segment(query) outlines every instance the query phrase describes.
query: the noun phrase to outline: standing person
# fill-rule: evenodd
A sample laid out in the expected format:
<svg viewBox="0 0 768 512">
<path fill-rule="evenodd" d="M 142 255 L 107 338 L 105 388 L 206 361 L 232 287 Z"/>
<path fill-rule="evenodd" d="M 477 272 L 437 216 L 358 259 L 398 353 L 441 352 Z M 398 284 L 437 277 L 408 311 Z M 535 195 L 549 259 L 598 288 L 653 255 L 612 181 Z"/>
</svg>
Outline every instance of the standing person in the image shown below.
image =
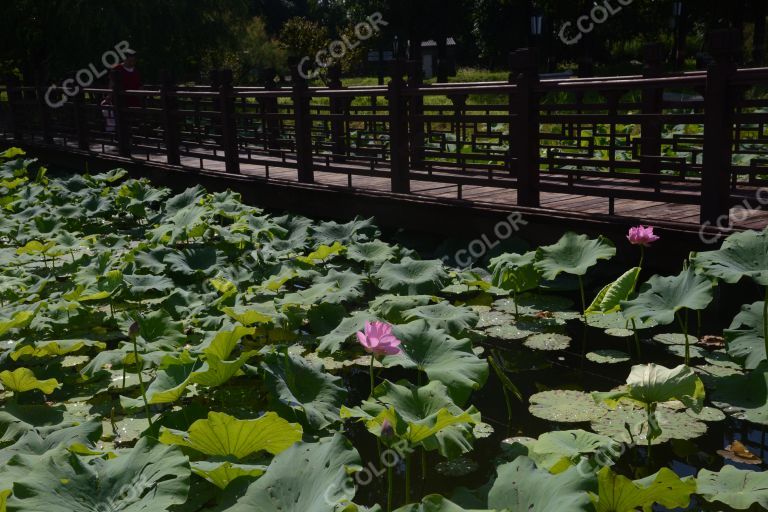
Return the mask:
<svg viewBox="0 0 768 512">
<path fill-rule="evenodd" d="M 137 55 L 135 51 L 129 49 L 124 52 L 125 58 L 124 62 L 117 65 L 114 69 L 120 76 L 122 85 L 122 90 L 140 90 L 143 86 L 141 76 L 137 68 Z M 129 107 L 140 107 L 142 104 L 141 98 L 136 96 L 127 96 L 125 104 Z M 109 87 L 112 88 L 112 82 Z"/>
</svg>

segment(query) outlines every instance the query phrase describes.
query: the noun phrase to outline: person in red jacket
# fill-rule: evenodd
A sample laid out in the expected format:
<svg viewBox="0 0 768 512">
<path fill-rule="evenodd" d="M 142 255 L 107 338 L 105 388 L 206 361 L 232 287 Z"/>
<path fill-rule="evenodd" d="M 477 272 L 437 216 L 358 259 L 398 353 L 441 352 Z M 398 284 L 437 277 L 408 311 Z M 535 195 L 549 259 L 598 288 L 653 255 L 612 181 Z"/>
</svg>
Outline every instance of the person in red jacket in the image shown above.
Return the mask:
<svg viewBox="0 0 768 512">
<path fill-rule="evenodd" d="M 141 76 L 137 68 L 137 56 L 135 51 L 128 49 L 125 53 L 125 58 L 124 62 L 115 66 L 114 70 L 120 75 L 122 86 L 122 90 L 140 90 L 143 86 Z M 141 97 L 135 96 L 126 96 L 126 106 L 131 107 L 139 107 L 143 104 Z M 110 88 L 113 86 L 110 83 Z"/>
</svg>

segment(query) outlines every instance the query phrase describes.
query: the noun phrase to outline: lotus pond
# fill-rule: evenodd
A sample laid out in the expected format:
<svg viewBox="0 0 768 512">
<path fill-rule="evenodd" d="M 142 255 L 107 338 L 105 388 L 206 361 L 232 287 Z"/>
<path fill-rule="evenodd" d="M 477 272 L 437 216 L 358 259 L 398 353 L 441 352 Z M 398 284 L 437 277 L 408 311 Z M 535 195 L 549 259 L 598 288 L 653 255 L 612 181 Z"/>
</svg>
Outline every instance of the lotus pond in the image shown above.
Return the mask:
<svg viewBox="0 0 768 512">
<path fill-rule="evenodd" d="M 637 254 L 639 267 L 617 269 L 612 262 L 618 248 L 609 239 L 567 233 L 554 245 L 496 256 L 485 269 L 458 270 L 391 241 L 369 220 L 321 222 L 293 215 L 274 215 L 244 204 L 234 192 L 210 194 L 198 186 L 177 195 L 116 170 L 100 174 L 49 175 L 42 165 L 13 148 L 0 157 L 0 512 L 213 511 L 249 512 L 460 511 L 618 512 L 661 510 L 768 510 L 768 474 L 765 470 L 765 427 L 768 423 L 767 302 L 761 300 L 768 289 L 768 231 L 733 234 L 718 250 L 690 255 L 677 276 L 650 276 L 643 269 L 659 233 L 636 228 L 623 243 Z M 713 313 L 727 288 L 745 303 L 729 325 Z"/>
</svg>

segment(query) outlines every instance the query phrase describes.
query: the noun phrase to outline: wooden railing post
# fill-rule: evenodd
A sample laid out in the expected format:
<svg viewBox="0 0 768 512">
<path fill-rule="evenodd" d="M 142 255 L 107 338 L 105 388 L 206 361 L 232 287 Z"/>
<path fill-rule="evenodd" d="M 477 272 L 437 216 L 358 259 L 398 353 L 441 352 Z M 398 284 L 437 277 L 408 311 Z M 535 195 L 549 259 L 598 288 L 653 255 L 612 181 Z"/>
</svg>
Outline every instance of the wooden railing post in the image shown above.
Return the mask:
<svg viewBox="0 0 768 512">
<path fill-rule="evenodd" d="M 405 83 L 403 79 L 405 72 L 404 62 L 398 58 L 392 64 L 392 78 L 388 86 L 389 121 L 390 143 L 391 191 L 398 193 L 410 193 L 408 130 L 408 120 L 407 101 L 404 92 Z"/>
<path fill-rule="evenodd" d="M 295 130 L 296 154 L 298 179 L 300 183 L 314 183 L 314 165 L 312 141 L 312 122 L 311 120 L 309 86 L 307 80 L 298 73 L 295 73 L 293 79 L 294 83 L 292 97 L 293 97 Z M 291 68 L 297 69 L 296 65 Z"/>
<path fill-rule="evenodd" d="M 333 148 L 333 160 L 337 162 L 345 160 L 347 149 L 345 123 L 344 117 L 346 113 L 347 99 L 342 97 L 331 96 L 330 101 L 330 112 L 333 117 L 331 121 L 331 136 Z M 329 68 L 328 72 L 329 80 L 329 89 L 342 90 L 343 86 L 341 78 L 341 67 L 338 63 Z"/>
<path fill-rule="evenodd" d="M 40 119 L 42 136 L 44 144 L 53 144 L 53 139 L 50 127 L 50 116 L 49 107 L 47 104 L 45 99 L 46 89 L 43 84 L 42 80 L 38 80 L 36 88 L 36 96 Z"/>
<path fill-rule="evenodd" d="M 181 161 L 180 154 L 180 130 L 179 123 L 177 90 L 171 74 L 167 72 L 162 72 L 161 100 L 163 109 L 164 136 L 166 148 L 167 163 L 174 165 L 180 165 Z"/>
<path fill-rule="evenodd" d="M 424 166 L 425 152 L 424 109 L 424 96 L 416 94 L 409 97 L 409 124 L 411 168 L 420 169 Z M 408 62 L 408 88 L 415 91 L 423 86 L 423 78 L 422 61 L 412 60 Z"/>
<path fill-rule="evenodd" d="M 540 197 L 539 182 L 540 178 L 539 159 L 539 96 L 538 89 L 539 81 L 537 53 L 535 49 L 520 49 L 510 55 L 510 73 L 509 82 L 517 86 L 510 99 L 510 148 L 511 156 L 516 159 L 517 195 L 517 203 L 522 206 L 535 207 L 540 206 Z"/>
<path fill-rule="evenodd" d="M 260 104 L 262 120 L 262 126 L 264 149 L 268 151 L 271 156 L 282 156 L 279 150 L 280 120 L 275 117 L 279 112 L 279 103 L 277 97 L 271 96 L 261 98 L 257 100 Z M 264 87 L 266 90 L 275 91 L 280 89 L 280 87 L 273 78 L 277 73 L 273 68 L 265 73 Z"/>
<path fill-rule="evenodd" d="M 662 123 L 659 117 L 649 118 L 643 117 L 641 124 L 641 134 L 640 169 L 642 174 L 649 175 L 660 175 L 661 171 L 660 163 L 662 144 Z M 651 43 L 644 46 L 643 51 L 644 65 L 643 74 L 644 78 L 657 78 L 663 75 L 663 65 L 665 49 L 662 43 Z M 662 115 L 663 103 L 663 88 L 659 87 L 648 88 L 644 87 L 642 91 L 642 97 L 641 102 L 643 115 Z M 640 183 L 645 186 L 655 187 L 659 184 L 658 180 L 651 176 L 641 176 Z"/>
<path fill-rule="evenodd" d="M 85 93 L 81 88 L 73 99 L 73 105 L 76 128 L 76 132 L 78 148 L 82 150 L 90 150 L 88 131 L 87 113 L 85 106 Z"/>
<path fill-rule="evenodd" d="M 130 115 L 127 108 L 122 79 L 120 72 L 116 70 L 111 70 L 112 97 L 112 106 L 114 111 L 115 127 L 115 131 L 119 155 L 125 157 L 131 157 L 131 136 Z"/>
<path fill-rule="evenodd" d="M 20 142 L 24 140 L 22 123 L 23 115 L 21 111 L 21 102 L 20 81 L 14 76 L 10 74 L 7 78 L 7 87 L 8 105 L 10 125 L 10 132 L 15 140 Z"/>
<path fill-rule="evenodd" d="M 225 162 L 225 169 L 227 173 L 236 174 L 240 174 L 239 152 L 237 132 L 237 122 L 235 114 L 235 104 L 233 84 L 233 75 L 231 70 L 225 69 L 221 69 L 218 74 L 219 86 L 219 100 L 221 116 L 221 133 Z"/>
<path fill-rule="evenodd" d="M 705 98 L 704 157 L 701 191 L 701 222 L 719 223 L 722 227 L 729 216 L 730 206 L 730 183 L 732 164 L 732 155 L 734 135 L 733 122 L 733 111 L 736 93 L 730 84 L 736 71 L 736 59 L 739 36 L 735 31 L 726 29 L 711 32 L 710 52 L 714 59 L 708 68 Z"/>
</svg>

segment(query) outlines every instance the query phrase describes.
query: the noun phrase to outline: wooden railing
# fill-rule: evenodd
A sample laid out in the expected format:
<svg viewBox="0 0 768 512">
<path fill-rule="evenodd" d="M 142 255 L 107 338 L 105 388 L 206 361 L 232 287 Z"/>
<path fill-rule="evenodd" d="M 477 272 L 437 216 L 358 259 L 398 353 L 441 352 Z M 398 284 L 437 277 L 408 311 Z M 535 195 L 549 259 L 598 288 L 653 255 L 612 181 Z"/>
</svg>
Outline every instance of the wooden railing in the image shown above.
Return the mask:
<svg viewBox="0 0 768 512">
<path fill-rule="evenodd" d="M 661 71 L 663 52 L 659 45 L 646 46 L 643 75 L 584 79 L 548 79 L 538 75 L 535 52 L 521 49 L 511 56 L 508 82 L 422 84 L 415 63 L 396 62 L 387 87 L 342 87 L 338 75 L 332 75 L 330 87 L 316 88 L 297 78 L 292 87 L 233 87 L 231 72 L 216 72 L 210 87 L 178 87 L 168 81 L 157 87 L 124 92 L 116 79 L 114 89 L 84 88 L 57 109 L 48 105 L 63 99 L 65 90 L 7 84 L 0 88 L 1 136 L 8 141 L 108 152 L 134 158 L 162 155 L 170 165 L 220 161 L 227 173 L 239 173 L 244 165 L 264 166 L 268 177 L 271 169 L 294 169 L 299 183 L 313 183 L 317 172 L 364 176 L 390 179 L 392 192 L 409 193 L 413 182 L 424 181 L 456 185 L 459 199 L 466 185 L 516 190 L 517 205 L 540 207 L 542 194 L 559 193 L 608 199 L 608 213 L 613 214 L 615 199 L 699 205 L 702 221 L 716 222 L 735 204 L 764 186 L 768 177 L 768 69 L 737 69 L 734 63 L 736 48 L 732 32 L 720 32 L 713 38 L 711 49 L 714 60 L 707 71 L 667 75 Z M 114 116 L 114 130 L 105 123 L 105 111 Z"/>
</svg>

